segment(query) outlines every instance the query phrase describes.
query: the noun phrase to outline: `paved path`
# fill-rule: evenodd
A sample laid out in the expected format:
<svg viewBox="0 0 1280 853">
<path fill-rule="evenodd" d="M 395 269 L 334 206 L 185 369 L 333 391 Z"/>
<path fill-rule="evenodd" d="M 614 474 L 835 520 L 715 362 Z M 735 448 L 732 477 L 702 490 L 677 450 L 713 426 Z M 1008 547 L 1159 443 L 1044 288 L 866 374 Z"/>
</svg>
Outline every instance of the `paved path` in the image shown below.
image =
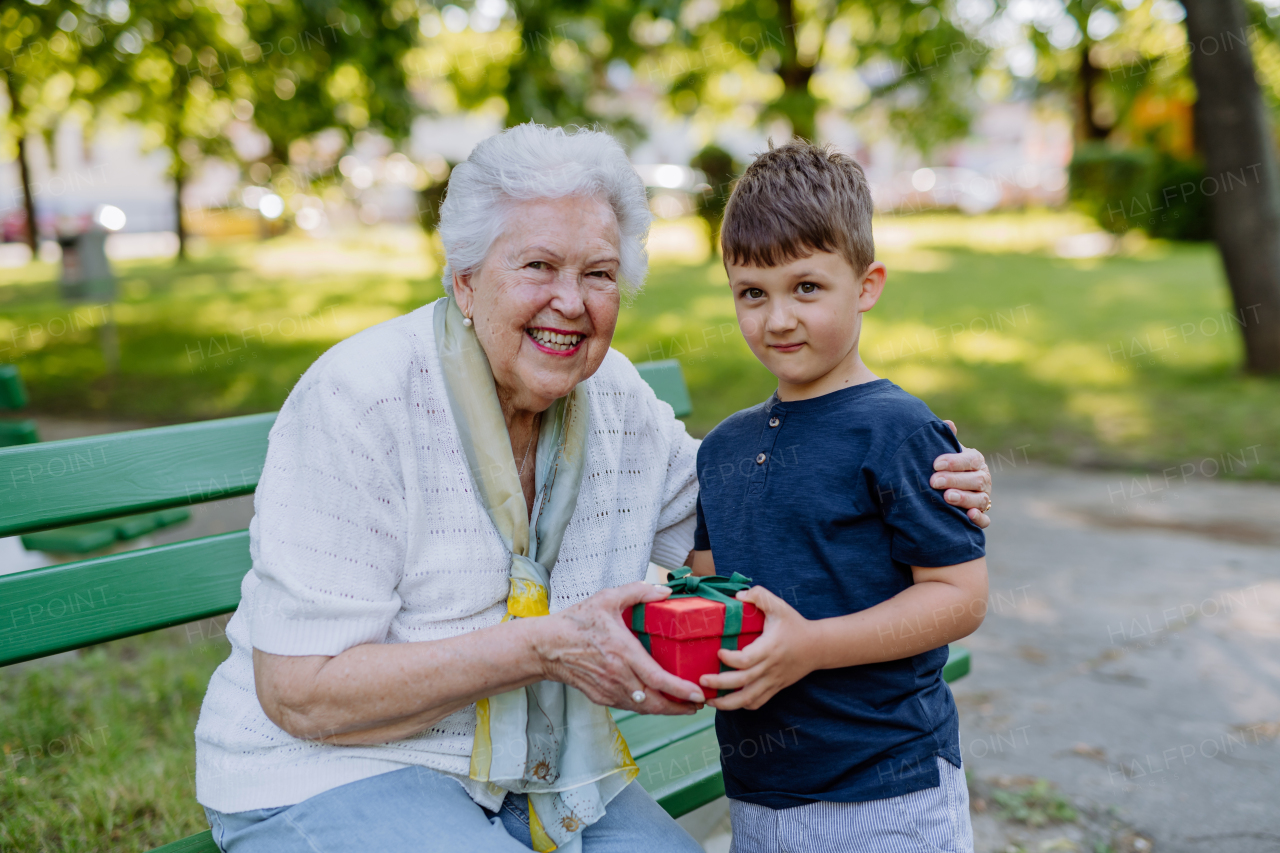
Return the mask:
<svg viewBox="0 0 1280 853">
<path fill-rule="evenodd" d="M 1280 848 L 1280 488 L 1194 477 L 1186 481 L 1034 468 L 997 471 L 997 506 L 988 542 L 992 597 L 988 619 L 968 643 L 975 655 L 974 672 L 954 688 L 961 709 L 963 755 L 972 776 L 982 779 L 1024 775 L 1051 779 L 1070 799 L 1116 813 L 1165 853 L 1256 853 Z"/>
</svg>

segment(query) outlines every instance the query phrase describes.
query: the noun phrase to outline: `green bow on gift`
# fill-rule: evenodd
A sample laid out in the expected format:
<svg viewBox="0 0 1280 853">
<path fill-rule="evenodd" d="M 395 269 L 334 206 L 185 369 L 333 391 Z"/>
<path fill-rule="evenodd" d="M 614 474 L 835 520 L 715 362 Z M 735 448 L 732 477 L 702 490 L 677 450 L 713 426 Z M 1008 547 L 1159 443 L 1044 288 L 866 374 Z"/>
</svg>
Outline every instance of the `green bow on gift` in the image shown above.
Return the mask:
<svg viewBox="0 0 1280 853">
<path fill-rule="evenodd" d="M 737 649 L 738 637 L 741 633 L 744 613 L 744 603 L 734 597 L 735 593 L 749 589 L 753 583 L 751 579 L 737 572 L 730 577 L 716 576 L 694 576 L 690 567 L 682 567 L 672 571 L 670 580 L 664 585 L 672 589 L 672 594 L 665 600 L 698 597 L 724 604 L 725 608 L 724 627 L 721 638 L 721 648 L 733 651 Z M 637 633 L 645 649 L 651 653 L 650 638 L 645 629 L 645 603 L 637 603 L 632 610 L 632 630 Z M 722 662 L 719 667 L 722 672 L 728 669 Z M 733 691 L 719 690 L 719 696 Z"/>
</svg>

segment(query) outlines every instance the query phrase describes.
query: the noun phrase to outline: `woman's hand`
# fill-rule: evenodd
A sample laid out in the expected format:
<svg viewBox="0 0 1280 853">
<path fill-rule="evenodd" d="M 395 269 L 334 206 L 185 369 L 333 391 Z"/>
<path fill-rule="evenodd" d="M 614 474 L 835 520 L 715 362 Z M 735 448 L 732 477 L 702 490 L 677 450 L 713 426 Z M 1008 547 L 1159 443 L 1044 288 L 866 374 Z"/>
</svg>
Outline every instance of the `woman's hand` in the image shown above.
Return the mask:
<svg viewBox="0 0 1280 853">
<path fill-rule="evenodd" d="M 584 601 L 553 615 L 539 618 L 539 638 L 535 647 L 543 659 L 543 678 L 564 683 L 576 688 L 597 704 L 634 710 L 648 714 L 689 714 L 700 707 L 689 702 L 673 702 L 661 695 L 684 696 L 701 704 L 704 694 L 692 683 L 668 673 L 657 664 L 623 622 L 622 611 L 633 604 L 663 600 L 670 594 L 670 588 L 637 582 L 620 587 L 602 590 Z M 645 694 L 644 701 L 636 702 L 632 696 L 638 690 Z"/>
<path fill-rule="evenodd" d="M 814 669 L 814 647 L 818 640 L 814 623 L 806 619 L 782 599 L 762 586 L 756 586 L 736 594 L 736 599 L 754 605 L 766 614 L 765 626 L 761 636 L 744 649 L 735 651 L 720 649 L 719 659 L 735 671 L 701 676 L 701 683 L 707 688 L 736 691 L 727 695 L 708 700 L 708 704 L 720 710 L 757 709 L 782 689 L 798 681 Z"/>
<path fill-rule="evenodd" d="M 945 490 L 944 498 L 948 503 L 966 510 L 971 521 L 980 528 L 987 528 L 991 523 L 987 513 L 992 505 L 990 496 L 992 481 L 988 467 L 982 454 L 974 448 L 968 448 L 959 453 L 939 455 L 934 463 L 935 472 L 948 472 L 934 474 L 929 483 L 934 489 Z M 951 420 L 945 420 L 953 432 L 958 435 L 957 428 Z"/>
</svg>

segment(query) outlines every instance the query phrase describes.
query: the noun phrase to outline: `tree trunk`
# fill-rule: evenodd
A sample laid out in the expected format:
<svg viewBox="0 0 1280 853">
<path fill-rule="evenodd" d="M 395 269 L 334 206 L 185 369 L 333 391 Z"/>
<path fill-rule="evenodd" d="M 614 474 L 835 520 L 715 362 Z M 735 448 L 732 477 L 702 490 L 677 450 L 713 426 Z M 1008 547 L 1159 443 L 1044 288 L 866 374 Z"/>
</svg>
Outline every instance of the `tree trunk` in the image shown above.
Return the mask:
<svg viewBox="0 0 1280 853">
<path fill-rule="evenodd" d="M 185 79 L 175 75 L 174 82 L 173 100 L 169 120 L 168 142 L 171 152 L 171 167 L 174 184 L 174 194 L 173 198 L 175 222 L 175 231 L 178 241 L 177 261 L 185 260 L 187 256 L 186 248 L 187 236 L 183 213 L 182 194 L 187 174 L 187 164 L 181 155 L 182 129 L 182 118 L 186 105 L 189 77 Z"/>
<path fill-rule="evenodd" d="M 27 144 L 24 136 L 19 136 L 17 143 L 17 153 L 19 164 L 20 177 L 22 186 L 27 229 L 27 242 L 34 256 L 38 249 L 38 230 L 27 155 Z"/>
<path fill-rule="evenodd" d="M 18 119 L 20 104 L 14 81 L 15 74 L 11 69 L 5 75 L 11 118 L 17 128 L 17 156 L 24 200 L 24 207 L 27 223 L 27 241 L 34 257 L 38 249 L 38 234 L 27 154 L 26 135 Z"/>
<path fill-rule="evenodd" d="M 776 110 L 786 115 L 792 124 L 792 134 L 812 143 L 816 142 L 816 100 L 809 90 L 809 83 L 815 68 L 801 64 L 798 53 L 797 30 L 799 23 L 792 0 L 779 0 L 778 5 L 784 47 L 778 71 L 784 85 L 783 95 L 771 105 Z"/>
<path fill-rule="evenodd" d="M 178 250 L 177 259 L 182 260 L 186 259 L 186 244 L 187 238 L 183 215 L 182 194 L 185 181 L 184 166 L 177 165 L 174 172 L 174 194 L 173 198 L 175 221 L 175 229 L 178 241 Z M 175 150 L 174 157 L 178 156 Z"/>
<path fill-rule="evenodd" d="M 1109 130 L 1098 125 L 1094 116 L 1094 89 L 1099 77 L 1099 70 L 1093 63 L 1090 56 L 1090 51 L 1094 43 L 1086 38 L 1082 44 L 1079 74 L 1081 86 L 1080 129 L 1081 138 L 1087 141 L 1105 140 Z"/>
<path fill-rule="evenodd" d="M 1191 51 L 1191 68 L 1198 95 L 1194 110 L 1196 137 L 1205 161 L 1207 175 L 1200 190 L 1208 193 L 1214 231 L 1244 337 L 1246 369 L 1253 373 L 1280 374 L 1280 172 L 1277 168 L 1275 145 L 1254 68 L 1248 40 L 1249 22 L 1242 0 L 1184 0 Z"/>
</svg>

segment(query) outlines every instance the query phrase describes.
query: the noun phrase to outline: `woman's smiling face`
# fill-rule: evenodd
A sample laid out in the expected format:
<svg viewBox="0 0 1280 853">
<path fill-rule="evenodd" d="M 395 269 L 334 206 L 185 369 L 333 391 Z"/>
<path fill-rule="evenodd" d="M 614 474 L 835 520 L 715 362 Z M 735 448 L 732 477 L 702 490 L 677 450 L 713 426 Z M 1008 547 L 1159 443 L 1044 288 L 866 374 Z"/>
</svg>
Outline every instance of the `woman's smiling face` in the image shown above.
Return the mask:
<svg viewBox="0 0 1280 853">
<path fill-rule="evenodd" d="M 611 206 L 600 198 L 570 197 L 511 202 L 504 212 L 506 225 L 479 267 L 469 274 L 454 276 L 455 296 L 463 313 L 473 319 L 475 331 L 489 361 L 504 410 L 543 411 L 599 369 L 610 347 L 619 311 L 620 230 Z"/>
</svg>

